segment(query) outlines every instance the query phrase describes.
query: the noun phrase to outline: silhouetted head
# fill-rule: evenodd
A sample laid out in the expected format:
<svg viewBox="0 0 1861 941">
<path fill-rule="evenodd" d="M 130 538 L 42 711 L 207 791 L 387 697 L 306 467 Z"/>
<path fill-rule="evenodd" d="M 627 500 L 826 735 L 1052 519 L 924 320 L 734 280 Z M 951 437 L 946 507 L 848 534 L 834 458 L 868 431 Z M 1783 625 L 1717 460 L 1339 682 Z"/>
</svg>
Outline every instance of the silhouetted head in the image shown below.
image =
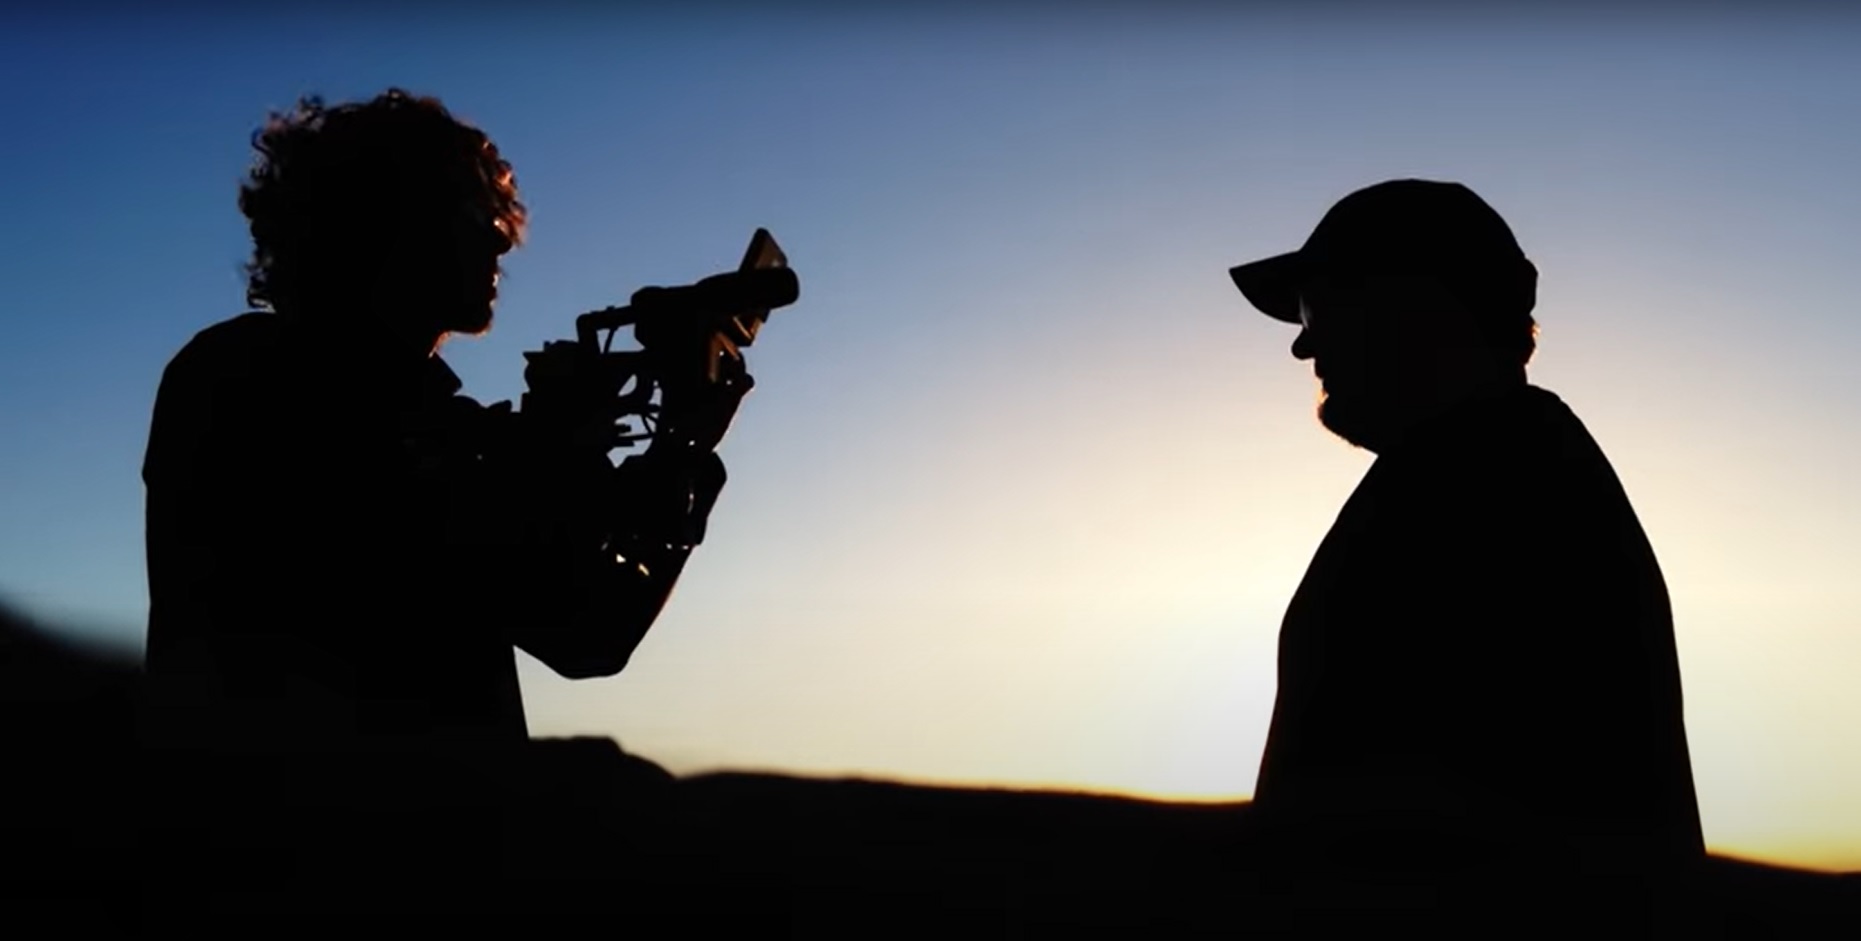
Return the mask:
<svg viewBox="0 0 1861 941">
<path fill-rule="evenodd" d="M 1501 217 L 1472 191 L 1457 183 L 1394 179 L 1346 196 L 1325 215 L 1302 249 L 1230 269 L 1235 284 L 1255 307 L 1278 320 L 1302 326 L 1291 350 L 1299 360 L 1311 359 L 1321 384 L 1319 418 L 1325 426 L 1349 442 L 1372 451 L 1384 450 L 1412 423 L 1459 398 L 1496 385 L 1525 383 L 1525 366 L 1535 350 L 1536 325 L 1533 316 L 1537 273 Z"/>
<path fill-rule="evenodd" d="M 255 250 L 248 266 L 248 303 L 335 326 L 344 332 L 379 331 L 403 340 L 437 342 L 448 333 L 479 334 L 490 328 L 500 256 L 522 241 L 526 218 L 510 166 L 483 132 L 454 118 L 437 100 L 392 89 L 370 101 L 326 107 L 319 97 L 303 98 L 289 114 L 274 113 L 252 139 L 259 156 L 240 192 L 239 207 L 249 220 Z"/>
</svg>

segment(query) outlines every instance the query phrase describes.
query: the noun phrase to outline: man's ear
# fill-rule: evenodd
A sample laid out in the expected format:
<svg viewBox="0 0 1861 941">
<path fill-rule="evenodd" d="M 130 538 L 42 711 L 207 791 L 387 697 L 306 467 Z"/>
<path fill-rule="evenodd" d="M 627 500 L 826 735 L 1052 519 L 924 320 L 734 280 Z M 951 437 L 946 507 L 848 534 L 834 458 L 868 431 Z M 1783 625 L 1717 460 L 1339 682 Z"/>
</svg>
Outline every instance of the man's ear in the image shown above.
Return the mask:
<svg viewBox="0 0 1861 941">
<path fill-rule="evenodd" d="M 1473 318 L 1467 303 L 1438 278 L 1423 274 L 1399 274 L 1377 278 L 1371 288 L 1377 307 L 1383 308 L 1376 320 L 1388 326 L 1399 325 L 1404 336 L 1427 343 L 1447 342 L 1472 327 Z"/>
</svg>

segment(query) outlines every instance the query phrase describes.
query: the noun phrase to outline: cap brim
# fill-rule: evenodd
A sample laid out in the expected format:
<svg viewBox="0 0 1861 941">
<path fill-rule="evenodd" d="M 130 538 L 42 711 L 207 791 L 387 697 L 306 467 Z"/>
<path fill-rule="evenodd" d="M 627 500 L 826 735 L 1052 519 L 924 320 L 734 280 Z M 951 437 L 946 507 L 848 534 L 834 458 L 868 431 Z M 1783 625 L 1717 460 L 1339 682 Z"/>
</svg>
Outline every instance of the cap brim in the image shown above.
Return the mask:
<svg viewBox="0 0 1861 941">
<path fill-rule="evenodd" d="M 1299 311 L 1299 285 L 1301 266 L 1298 252 L 1291 252 L 1238 266 L 1229 269 L 1233 282 L 1250 303 L 1267 316 L 1286 323 L 1297 324 L 1301 322 Z"/>
</svg>

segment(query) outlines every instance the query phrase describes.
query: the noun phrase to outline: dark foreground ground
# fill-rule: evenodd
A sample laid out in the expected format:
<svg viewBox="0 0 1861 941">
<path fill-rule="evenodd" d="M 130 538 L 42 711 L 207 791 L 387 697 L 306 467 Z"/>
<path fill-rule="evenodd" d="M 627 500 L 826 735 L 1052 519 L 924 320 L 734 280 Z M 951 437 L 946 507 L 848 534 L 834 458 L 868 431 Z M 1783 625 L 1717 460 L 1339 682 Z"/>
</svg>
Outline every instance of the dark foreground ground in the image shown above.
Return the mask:
<svg viewBox="0 0 1861 941">
<path fill-rule="evenodd" d="M 876 937 L 1379 937 L 1415 927 L 1431 936 L 1510 937 L 1861 938 L 1861 875 L 1831 875 L 1714 857 L 1699 871 L 1658 887 L 1596 878 L 1585 860 L 1557 859 L 1504 843 L 1428 853 L 1421 843 L 1341 850 L 1295 872 L 1278 863 L 1247 805 L 1187 805 L 1069 794 L 924 787 L 878 782 L 731 773 L 676 779 L 606 740 L 537 741 L 521 779 L 496 800 L 463 797 L 462 777 L 435 778 L 416 800 L 370 806 L 289 806 L 251 792 L 207 826 L 165 799 L 137 800 L 148 778 L 132 744 L 135 670 L 46 643 L 9 620 L 0 634 L 0 909 L 14 937 L 169 928 L 231 928 L 247 935 L 296 934 L 309 922 L 331 917 L 341 929 L 493 927 L 532 935 Z"/>
</svg>

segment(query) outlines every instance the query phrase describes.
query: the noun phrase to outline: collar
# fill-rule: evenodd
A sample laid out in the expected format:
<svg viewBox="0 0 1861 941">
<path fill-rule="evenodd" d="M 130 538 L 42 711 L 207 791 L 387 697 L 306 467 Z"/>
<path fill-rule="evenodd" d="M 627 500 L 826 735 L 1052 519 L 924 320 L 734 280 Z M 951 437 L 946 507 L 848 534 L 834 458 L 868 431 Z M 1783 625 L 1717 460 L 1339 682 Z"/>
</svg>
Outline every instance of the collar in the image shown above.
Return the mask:
<svg viewBox="0 0 1861 941">
<path fill-rule="evenodd" d="M 446 398 L 457 394 L 462 390 L 463 382 L 438 353 L 433 353 L 423 366 L 422 385 L 422 394 L 436 398 Z"/>
<path fill-rule="evenodd" d="M 300 318 L 285 314 L 273 314 L 285 323 L 297 349 L 335 370 L 339 381 L 350 383 L 360 382 L 363 387 L 387 392 L 394 397 L 406 396 L 419 400 L 442 400 L 460 393 L 463 382 L 436 350 L 416 366 L 412 362 L 383 355 L 371 347 L 347 342 L 343 334 L 313 329 Z"/>
</svg>

